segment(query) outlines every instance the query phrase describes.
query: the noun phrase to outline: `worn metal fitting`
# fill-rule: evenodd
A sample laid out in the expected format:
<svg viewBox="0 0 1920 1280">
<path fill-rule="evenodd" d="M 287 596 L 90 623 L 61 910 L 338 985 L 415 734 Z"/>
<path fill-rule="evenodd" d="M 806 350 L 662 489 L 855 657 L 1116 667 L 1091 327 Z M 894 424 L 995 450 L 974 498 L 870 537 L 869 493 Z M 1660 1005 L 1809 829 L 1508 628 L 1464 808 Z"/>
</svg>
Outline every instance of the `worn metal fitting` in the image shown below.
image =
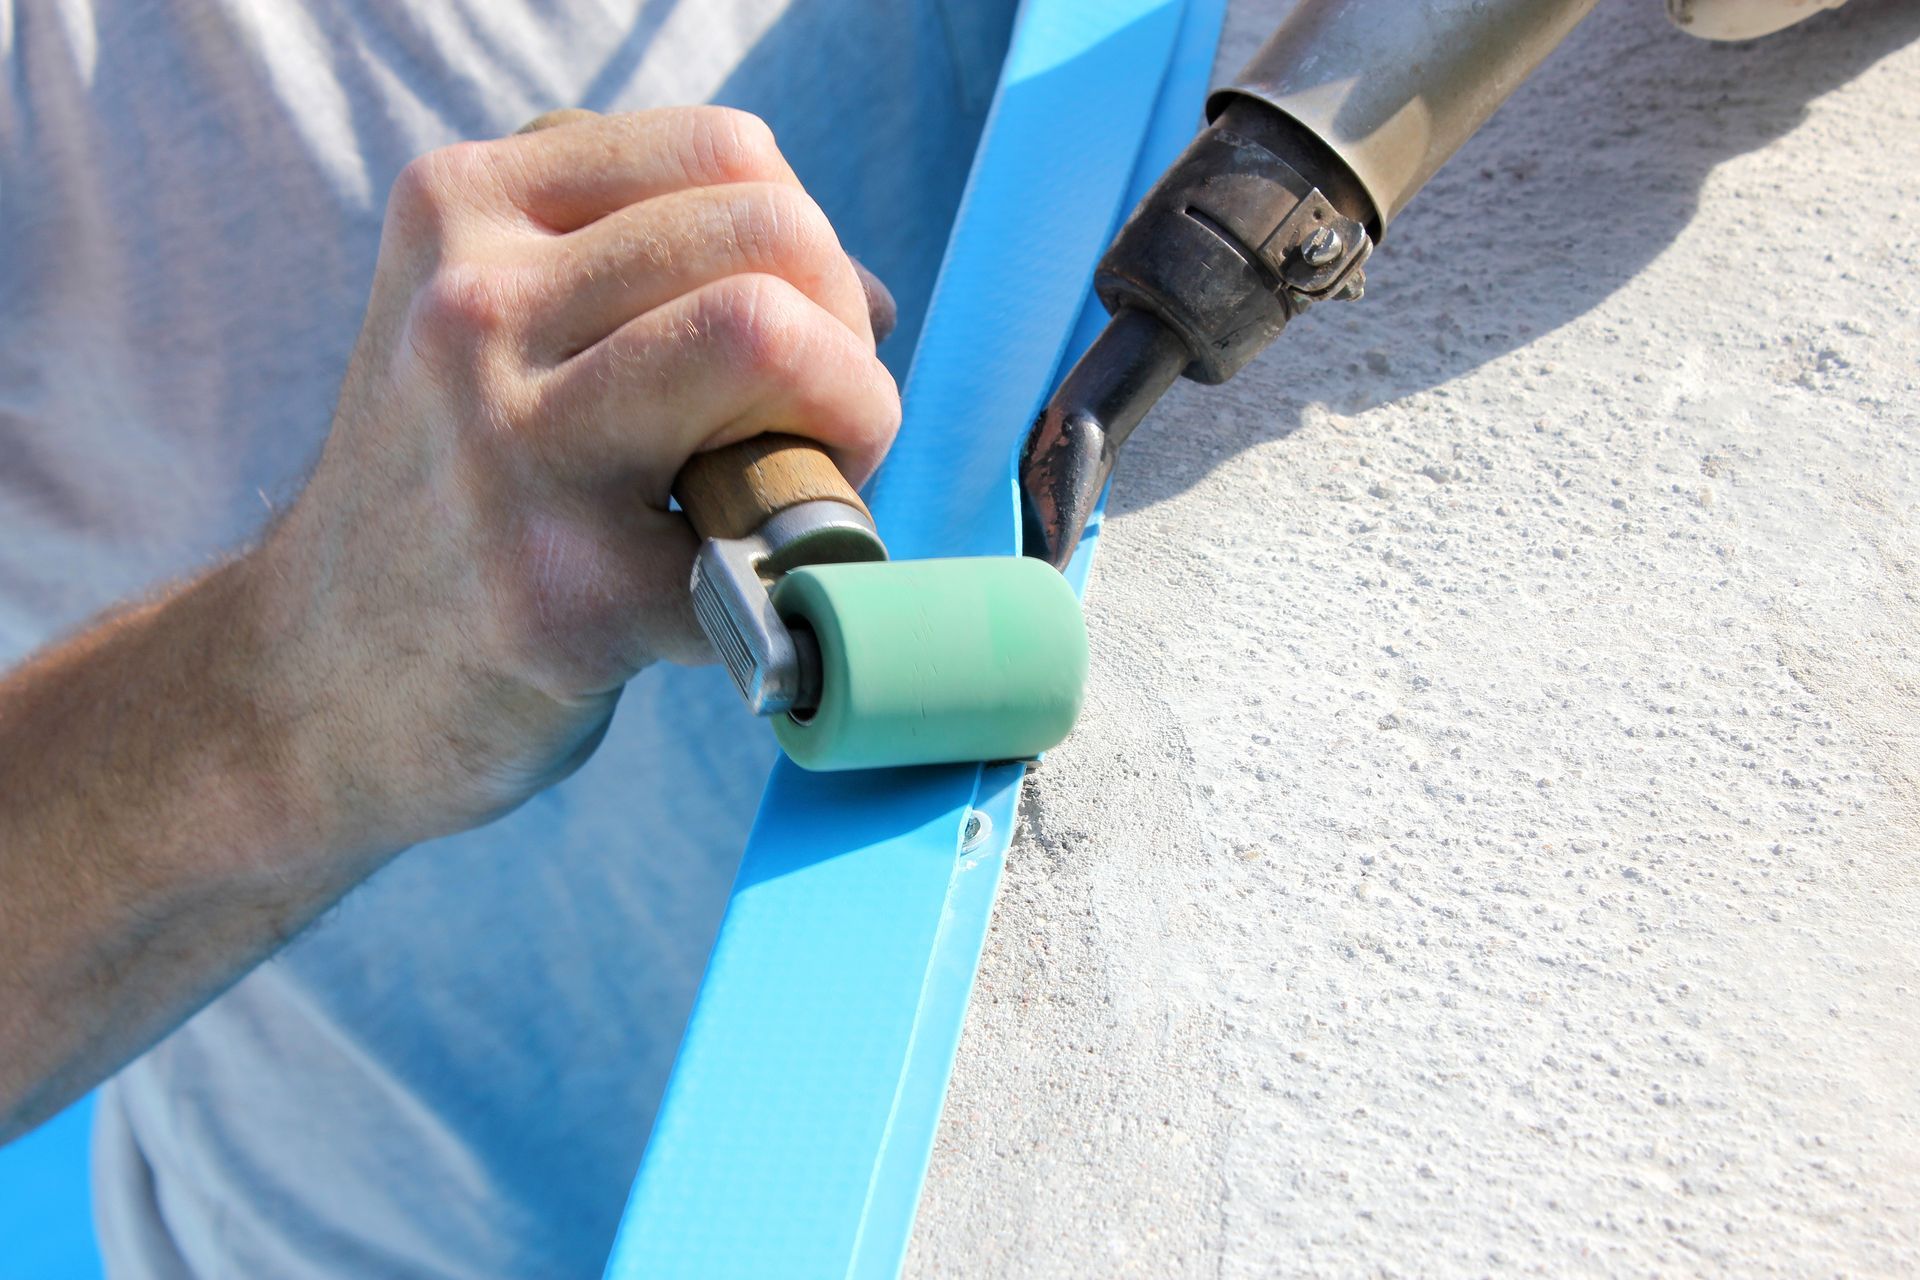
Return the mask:
<svg viewBox="0 0 1920 1280">
<path fill-rule="evenodd" d="M 1300 251 L 1301 258 L 1311 267 L 1322 267 L 1338 258 L 1344 248 L 1344 244 L 1338 231 L 1331 227 L 1322 226 L 1313 231 L 1302 245 Z"/>
<path fill-rule="evenodd" d="M 1373 245 L 1363 220 L 1341 207 L 1296 164 L 1302 142 L 1272 124 L 1266 107 L 1252 104 L 1212 123 L 1165 174 L 1121 230 L 1096 272 L 1096 291 L 1111 312 L 1140 311 L 1153 316 L 1181 339 L 1191 357 L 1184 376 L 1210 385 L 1228 380 L 1310 304 L 1337 296 L 1361 267 Z"/>
</svg>

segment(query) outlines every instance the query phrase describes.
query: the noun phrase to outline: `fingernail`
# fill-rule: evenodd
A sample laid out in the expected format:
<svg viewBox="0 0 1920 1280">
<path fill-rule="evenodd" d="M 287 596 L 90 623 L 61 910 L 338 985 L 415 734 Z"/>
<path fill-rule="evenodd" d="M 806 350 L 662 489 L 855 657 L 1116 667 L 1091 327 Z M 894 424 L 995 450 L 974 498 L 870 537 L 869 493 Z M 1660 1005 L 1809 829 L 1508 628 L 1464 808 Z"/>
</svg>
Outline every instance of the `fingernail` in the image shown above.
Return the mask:
<svg viewBox="0 0 1920 1280">
<path fill-rule="evenodd" d="M 545 129 L 596 118 L 597 113 L 583 108 L 564 108 L 544 113 L 525 124 L 515 131 L 515 135 L 535 132 Z"/>
<path fill-rule="evenodd" d="M 896 327 L 898 315 L 897 304 L 885 284 L 872 272 L 855 258 L 853 264 L 865 293 L 876 346 L 885 340 Z"/>
</svg>

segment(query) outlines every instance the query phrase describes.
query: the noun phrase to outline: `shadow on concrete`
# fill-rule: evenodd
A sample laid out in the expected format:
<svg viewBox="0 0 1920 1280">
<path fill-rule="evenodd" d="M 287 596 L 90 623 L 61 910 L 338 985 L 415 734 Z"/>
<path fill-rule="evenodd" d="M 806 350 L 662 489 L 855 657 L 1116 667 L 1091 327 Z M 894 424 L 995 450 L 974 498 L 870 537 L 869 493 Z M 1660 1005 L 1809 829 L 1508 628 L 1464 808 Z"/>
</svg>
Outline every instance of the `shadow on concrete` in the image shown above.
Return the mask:
<svg viewBox="0 0 1920 1280">
<path fill-rule="evenodd" d="M 1311 403 L 1349 415 L 1432 388 L 1514 350 L 1593 309 L 1671 246 L 1696 214 L 1705 178 L 1723 161 L 1766 146 L 1808 119 L 1810 103 L 1920 36 L 1920 7 L 1903 0 L 1857 0 L 1776 36 L 1738 45 L 1703 42 L 1673 30 L 1653 3 L 1604 4 L 1413 202 L 1370 263 L 1368 297 L 1357 304 L 1326 305 L 1300 319 L 1241 380 L 1223 389 L 1180 388 L 1188 404 L 1218 406 L 1184 414 L 1186 422 L 1205 421 L 1206 441 L 1156 431 L 1169 415 L 1150 416 L 1121 462 L 1110 510 L 1137 511 L 1183 492 L 1240 451 L 1293 433 Z M 1248 399 L 1276 386 L 1285 390 L 1269 401 Z"/>
</svg>

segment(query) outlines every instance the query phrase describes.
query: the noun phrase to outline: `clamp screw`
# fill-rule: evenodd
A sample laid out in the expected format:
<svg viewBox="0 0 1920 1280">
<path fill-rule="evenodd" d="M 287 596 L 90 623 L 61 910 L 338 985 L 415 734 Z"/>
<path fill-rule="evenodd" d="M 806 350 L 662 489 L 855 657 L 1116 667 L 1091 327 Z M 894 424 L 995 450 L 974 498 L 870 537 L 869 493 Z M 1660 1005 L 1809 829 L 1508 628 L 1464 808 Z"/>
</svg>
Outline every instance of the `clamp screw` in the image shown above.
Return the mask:
<svg viewBox="0 0 1920 1280">
<path fill-rule="evenodd" d="M 1364 276 L 1357 270 L 1347 281 L 1339 293 L 1335 296 L 1337 300 L 1356 301 L 1364 297 Z"/>
<path fill-rule="evenodd" d="M 961 834 L 960 852 L 966 853 L 978 848 L 992 834 L 992 822 L 990 817 L 982 811 L 970 808 L 965 818 Z"/>
<path fill-rule="evenodd" d="M 1339 233 L 1331 227 L 1322 226 L 1314 230 L 1303 243 L 1300 250 L 1303 261 L 1313 268 L 1322 267 L 1336 260 L 1344 250 L 1344 243 Z"/>
</svg>

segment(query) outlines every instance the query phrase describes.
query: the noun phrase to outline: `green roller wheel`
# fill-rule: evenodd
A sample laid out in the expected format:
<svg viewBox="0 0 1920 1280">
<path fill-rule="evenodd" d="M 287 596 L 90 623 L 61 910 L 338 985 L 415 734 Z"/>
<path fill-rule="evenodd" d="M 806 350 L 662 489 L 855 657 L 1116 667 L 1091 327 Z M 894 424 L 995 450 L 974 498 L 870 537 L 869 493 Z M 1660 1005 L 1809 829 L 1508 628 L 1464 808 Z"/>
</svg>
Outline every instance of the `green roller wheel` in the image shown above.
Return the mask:
<svg viewBox="0 0 1920 1280">
<path fill-rule="evenodd" d="M 773 593 L 774 606 L 789 625 L 805 624 L 817 638 L 823 667 L 818 709 L 804 719 L 784 714 L 773 720 L 782 747 L 801 767 L 823 771 L 938 763 L 1026 759 L 1058 744 L 1070 730 L 1082 704 L 1088 661 L 1086 632 L 1079 602 L 1061 575 L 1044 562 L 1022 557 L 835 564 L 798 568 L 783 576 Z"/>
</svg>

